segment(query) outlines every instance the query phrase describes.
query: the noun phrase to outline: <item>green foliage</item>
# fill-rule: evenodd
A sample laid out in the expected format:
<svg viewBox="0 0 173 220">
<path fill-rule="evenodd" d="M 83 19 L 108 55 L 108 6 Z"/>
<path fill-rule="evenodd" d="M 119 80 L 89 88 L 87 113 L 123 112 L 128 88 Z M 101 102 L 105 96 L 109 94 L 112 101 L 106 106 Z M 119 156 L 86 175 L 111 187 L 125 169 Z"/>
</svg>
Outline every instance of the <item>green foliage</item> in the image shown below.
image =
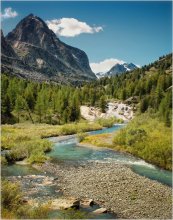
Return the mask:
<svg viewBox="0 0 173 220">
<path fill-rule="evenodd" d="M 113 126 L 116 121 L 117 123 L 117 120 L 113 117 L 109 117 L 111 118 L 101 118 L 96 121 L 102 126 L 105 127 L 112 127 Z"/>
<path fill-rule="evenodd" d="M 15 210 L 19 208 L 22 203 L 22 196 L 23 196 L 21 192 L 20 188 L 18 184 L 12 183 L 6 180 L 4 180 L 0 183 L 2 184 L 1 187 L 1 205 L 4 209 Z"/>
<path fill-rule="evenodd" d="M 58 126 L 46 125 L 46 130 L 44 125 L 19 124 L 15 125 L 2 125 L 2 136 L 1 140 L 2 148 L 10 151 L 6 154 L 7 161 L 12 162 L 21 160 L 26 159 L 31 163 L 42 163 L 49 158 L 45 156 L 45 153 L 50 151 L 52 148 L 52 143 L 45 139 L 41 139 L 47 137 L 63 135 L 74 134 L 87 131 L 98 130 L 103 127 L 96 123 L 72 123 L 74 124 L 69 124 Z"/>
<path fill-rule="evenodd" d="M 141 115 L 137 117 L 133 120 L 123 129 L 122 129 L 115 135 L 114 140 L 115 149 L 117 149 L 131 153 L 139 157 L 160 167 L 171 170 L 172 168 L 172 130 L 164 125 L 162 121 L 161 123 L 157 118 L 145 113 L 145 114 Z"/>
<path fill-rule="evenodd" d="M 5 157 L 3 156 L 0 157 L 1 162 L 1 166 L 5 165 L 9 164 L 8 163 Z"/>
<path fill-rule="evenodd" d="M 100 99 L 99 106 L 102 112 L 105 113 L 106 109 L 106 101 L 105 96 L 101 96 Z"/>
<path fill-rule="evenodd" d="M 172 73 L 170 68 L 172 64 L 172 53 L 151 64 L 127 73 L 125 73 L 109 78 L 102 78 L 94 82 L 85 84 L 79 88 L 75 88 L 71 86 L 59 85 L 44 83 L 38 83 L 4 75 L 2 75 L 2 123 L 15 123 L 15 118 L 12 117 L 17 115 L 18 121 L 22 122 L 28 120 L 35 122 L 54 124 L 63 124 L 80 120 L 80 105 L 88 105 L 100 107 L 102 112 L 105 112 L 107 101 L 111 99 L 118 99 L 125 100 L 133 96 L 137 96 L 140 102 L 139 109 L 142 114 L 151 108 L 156 112 L 160 111 L 160 118 L 169 126 L 171 122 L 171 106 L 167 111 L 159 110 L 165 108 L 165 104 L 163 104 L 163 99 L 168 99 L 167 95 L 170 91 L 169 87 L 172 85 Z M 26 118 L 26 114 L 22 114 L 24 112 L 28 114 Z"/>
<path fill-rule="evenodd" d="M 69 208 L 71 209 L 63 210 L 61 212 L 60 219 L 91 219 L 92 217 L 92 215 L 87 213 L 86 211 L 77 210 L 73 208 Z"/>
<path fill-rule="evenodd" d="M 172 92 L 170 89 L 166 94 L 164 98 L 162 100 L 159 107 L 159 112 L 160 116 L 165 123 L 165 125 L 169 127 L 171 126 L 172 112 Z"/>
<path fill-rule="evenodd" d="M 140 112 L 143 113 L 148 109 L 148 98 L 145 98 L 141 100 L 140 107 Z"/>
<path fill-rule="evenodd" d="M 33 151 L 28 160 L 28 162 L 32 164 L 33 163 L 43 163 L 49 158 L 45 156 L 44 152 L 40 151 L 36 150 L 38 151 Z"/>
<path fill-rule="evenodd" d="M 2 180 L 1 185 L 1 210 L 2 218 L 7 219 L 39 219 L 48 218 L 49 210 L 50 212 L 49 204 L 40 205 L 37 207 L 33 207 L 29 205 L 23 203 L 23 195 L 20 188 L 19 184 L 13 183 L 7 180 Z"/>
<path fill-rule="evenodd" d="M 77 134 L 77 138 L 79 142 L 85 141 L 83 140 L 89 135 L 87 133 L 81 132 Z"/>
</svg>

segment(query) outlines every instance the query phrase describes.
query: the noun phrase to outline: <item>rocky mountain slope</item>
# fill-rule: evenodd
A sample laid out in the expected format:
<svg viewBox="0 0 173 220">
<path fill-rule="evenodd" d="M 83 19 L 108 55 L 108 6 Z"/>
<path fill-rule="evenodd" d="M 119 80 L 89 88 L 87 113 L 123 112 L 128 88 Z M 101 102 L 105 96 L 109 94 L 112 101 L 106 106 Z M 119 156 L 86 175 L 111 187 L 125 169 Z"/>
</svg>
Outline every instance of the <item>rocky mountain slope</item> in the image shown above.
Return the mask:
<svg viewBox="0 0 173 220">
<path fill-rule="evenodd" d="M 120 64 L 122 63 L 118 63 L 114 65 L 109 71 L 104 73 L 105 72 L 101 73 L 96 73 L 97 78 L 101 78 L 104 77 L 117 75 L 125 72 L 134 70 L 134 69 L 138 68 L 135 64 L 131 63 L 126 63 Z"/>
<path fill-rule="evenodd" d="M 90 81 L 96 79 L 95 75 L 90 68 L 88 58 L 86 54 L 81 50 L 70 46 L 66 44 L 59 40 L 52 30 L 50 30 L 44 21 L 38 17 L 30 14 L 18 23 L 15 29 L 11 32 L 4 38 L 2 34 L 2 67 L 2 72 L 14 74 L 22 77 L 40 81 L 52 81 L 60 83 L 73 84 L 79 84 L 84 81 Z"/>
</svg>

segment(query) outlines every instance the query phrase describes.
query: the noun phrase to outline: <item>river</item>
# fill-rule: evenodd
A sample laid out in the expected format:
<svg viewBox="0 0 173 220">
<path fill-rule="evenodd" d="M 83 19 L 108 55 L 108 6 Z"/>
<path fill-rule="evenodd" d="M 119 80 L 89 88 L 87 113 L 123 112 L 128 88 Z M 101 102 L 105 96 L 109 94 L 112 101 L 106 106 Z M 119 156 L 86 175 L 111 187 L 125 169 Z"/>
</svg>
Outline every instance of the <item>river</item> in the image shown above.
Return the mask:
<svg viewBox="0 0 173 220">
<path fill-rule="evenodd" d="M 85 163 L 89 161 L 96 161 L 104 163 L 111 163 L 113 162 L 118 163 L 125 164 L 129 165 L 132 170 L 138 174 L 146 177 L 152 180 L 156 180 L 160 182 L 169 186 L 172 186 L 172 172 L 162 169 L 159 168 L 129 154 L 123 153 L 121 153 L 117 151 L 109 149 L 97 149 L 89 148 L 78 146 L 78 143 L 77 138 L 73 137 L 69 137 L 68 139 L 56 142 L 56 138 L 50 138 L 48 139 L 54 142 L 55 142 L 53 150 L 48 154 L 52 159 L 53 162 L 58 163 L 56 162 L 77 163 L 75 162 L 81 163 Z M 105 128 L 101 130 L 89 132 L 91 136 L 92 135 L 98 134 L 115 132 L 122 128 L 124 125 L 118 124 L 120 125 L 114 125 L 113 127 L 109 128 Z"/>
<path fill-rule="evenodd" d="M 65 139 L 59 140 L 58 138 L 54 137 L 49 138 L 50 141 L 54 142 L 54 146 L 52 151 L 48 155 L 53 163 L 64 163 L 68 165 L 73 164 L 79 164 L 77 165 L 84 164 L 90 162 L 96 161 L 99 163 L 113 163 L 124 164 L 128 166 L 136 173 L 142 176 L 144 176 L 152 180 L 156 180 L 171 187 L 172 183 L 172 172 L 161 169 L 129 154 L 123 153 L 118 152 L 110 149 L 104 148 L 92 148 L 79 146 L 76 136 L 69 136 Z M 29 175 L 42 175 L 51 176 L 51 174 L 46 173 L 39 171 L 28 165 L 19 165 L 15 164 L 8 166 L 3 166 L 1 172 L 2 176 L 14 177 L 14 176 L 18 177 L 22 176 L 23 177 Z M 45 187 L 38 188 L 37 192 L 34 196 L 36 197 L 42 197 L 43 195 L 46 200 L 46 195 L 56 195 L 56 190 L 53 185 L 53 187 L 49 187 L 45 186 Z M 101 130 L 89 132 L 90 135 L 115 132 L 122 128 L 125 125 L 114 125 L 114 126 L 110 128 L 105 128 Z M 112 214 L 108 213 L 106 214 L 102 214 L 99 218 L 105 218 L 110 219 L 116 217 Z M 90 212 L 98 207 L 94 207 L 90 210 L 84 210 Z M 23 185 L 26 191 L 26 187 L 30 187 L 31 186 Z M 97 215 L 93 218 L 98 218 Z M 59 213 L 55 213 L 56 216 Z M 40 181 L 38 178 L 37 182 Z"/>
</svg>

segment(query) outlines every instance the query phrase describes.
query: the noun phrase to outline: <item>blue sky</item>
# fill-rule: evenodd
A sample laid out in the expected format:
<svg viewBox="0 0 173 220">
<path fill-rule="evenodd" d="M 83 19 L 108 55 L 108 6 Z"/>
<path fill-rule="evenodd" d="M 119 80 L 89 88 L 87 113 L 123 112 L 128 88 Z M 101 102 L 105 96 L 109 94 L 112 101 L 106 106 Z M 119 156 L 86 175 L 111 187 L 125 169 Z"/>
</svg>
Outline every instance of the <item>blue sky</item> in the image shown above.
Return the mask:
<svg viewBox="0 0 173 220">
<path fill-rule="evenodd" d="M 98 32 L 94 31 L 92 33 L 83 33 L 72 37 L 58 36 L 62 41 L 66 43 L 84 50 L 88 55 L 90 63 L 98 63 L 107 59 L 116 59 L 141 65 L 147 64 L 155 60 L 159 57 L 172 51 L 171 8 L 171 2 L 121 2 L 58 2 L 54 1 L 34 2 L 33 1 L 27 2 L 17 2 L 3 1 L 1 10 L 3 14 L 5 8 L 11 7 L 13 11 L 16 11 L 18 15 L 11 18 L 5 18 L 2 22 L 2 28 L 5 34 L 5 35 L 12 30 L 21 19 L 31 13 L 32 13 L 40 17 L 44 20 L 52 21 L 54 19 L 73 18 L 80 22 L 85 22 L 89 27 L 94 28 L 99 27 Z"/>
</svg>

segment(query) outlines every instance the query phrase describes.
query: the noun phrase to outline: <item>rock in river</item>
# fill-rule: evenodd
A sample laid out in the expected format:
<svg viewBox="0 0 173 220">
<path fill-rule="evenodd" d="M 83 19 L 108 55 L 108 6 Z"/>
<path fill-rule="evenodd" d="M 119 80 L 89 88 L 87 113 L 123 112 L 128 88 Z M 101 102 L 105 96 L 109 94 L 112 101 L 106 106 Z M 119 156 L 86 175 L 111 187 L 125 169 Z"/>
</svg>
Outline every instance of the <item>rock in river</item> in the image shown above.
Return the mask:
<svg viewBox="0 0 173 220">
<path fill-rule="evenodd" d="M 105 208 L 98 208 L 100 209 L 96 209 L 96 210 L 92 212 L 95 214 L 100 214 L 108 212 L 107 211 L 107 209 Z"/>
<path fill-rule="evenodd" d="M 80 202 L 80 201 L 74 198 L 66 198 L 68 199 L 64 198 L 60 198 L 52 200 L 51 207 L 52 209 L 57 210 L 62 209 L 75 208 L 79 208 Z"/>
</svg>

